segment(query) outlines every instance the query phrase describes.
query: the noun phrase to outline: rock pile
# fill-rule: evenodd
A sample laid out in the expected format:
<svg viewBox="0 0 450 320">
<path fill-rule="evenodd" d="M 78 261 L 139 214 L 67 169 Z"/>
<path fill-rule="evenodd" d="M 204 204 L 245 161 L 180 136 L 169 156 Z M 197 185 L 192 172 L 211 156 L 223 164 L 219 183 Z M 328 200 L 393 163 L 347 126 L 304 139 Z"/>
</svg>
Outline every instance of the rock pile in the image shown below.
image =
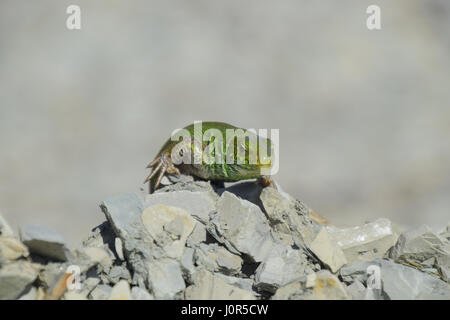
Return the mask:
<svg viewBox="0 0 450 320">
<path fill-rule="evenodd" d="M 450 299 L 450 225 L 439 235 L 424 227 L 402 233 L 385 218 L 352 228 L 340 229 L 325 223 L 306 205 L 279 189 L 263 188 L 249 181 L 218 185 L 182 176 L 177 178 L 163 178 L 164 187 L 151 195 L 130 193 L 107 198 L 100 206 L 107 220 L 94 229 L 78 248 L 69 250 L 61 236 L 53 230 L 37 225 L 26 225 L 20 229 L 20 240 L 16 238 L 7 223 L 0 217 L 0 299 L 266 299 Z"/>
</svg>

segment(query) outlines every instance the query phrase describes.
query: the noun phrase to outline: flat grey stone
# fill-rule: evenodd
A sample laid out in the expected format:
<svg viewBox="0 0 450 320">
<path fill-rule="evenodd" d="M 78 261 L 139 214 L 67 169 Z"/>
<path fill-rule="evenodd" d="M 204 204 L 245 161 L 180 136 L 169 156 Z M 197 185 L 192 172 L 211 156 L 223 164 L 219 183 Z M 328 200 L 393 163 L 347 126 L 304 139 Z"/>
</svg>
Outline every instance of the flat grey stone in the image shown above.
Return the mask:
<svg viewBox="0 0 450 320">
<path fill-rule="evenodd" d="M 126 281 L 131 280 L 131 276 L 129 271 L 126 267 L 126 265 L 117 265 L 112 267 L 106 276 L 110 282 L 114 284 L 118 283 L 121 279 L 128 280 Z"/>
<path fill-rule="evenodd" d="M 152 239 L 146 230 L 142 221 L 141 216 L 144 209 L 144 201 L 142 196 L 135 193 L 128 193 L 108 198 L 101 204 L 101 208 L 104 213 L 116 236 L 120 237 L 123 245 L 123 253 L 133 272 L 133 283 L 143 287 L 147 281 L 148 273 L 148 263 L 153 259 L 155 255 L 164 255 L 161 249 L 154 245 Z"/>
<path fill-rule="evenodd" d="M 200 223 L 196 223 L 194 228 L 192 232 L 188 237 L 186 241 L 187 246 L 192 247 L 194 247 L 199 244 L 207 241 L 208 237 L 207 235 L 208 233 L 204 224 Z"/>
<path fill-rule="evenodd" d="M 243 278 L 232 276 L 225 275 L 220 273 L 215 273 L 215 276 L 221 279 L 228 284 L 242 289 L 251 292 L 256 296 L 259 294 L 255 292 L 253 288 L 255 283 L 253 279 L 247 278 Z"/>
<path fill-rule="evenodd" d="M 323 227 L 314 240 L 310 243 L 309 248 L 320 260 L 324 264 L 335 274 L 341 267 L 347 263 L 346 257 L 340 247 L 336 243 L 336 242 L 331 240 L 330 236 L 327 231 L 327 229 Z"/>
<path fill-rule="evenodd" d="M 274 293 L 278 288 L 295 281 L 313 272 L 312 268 L 308 263 L 306 255 L 304 255 L 302 251 L 293 249 L 289 247 L 280 248 L 276 251 L 272 252 L 272 254 L 257 267 L 255 274 L 255 285 L 258 289 L 269 292 Z"/>
<path fill-rule="evenodd" d="M 182 190 L 194 192 L 198 191 L 203 192 L 211 192 L 211 196 L 215 194 L 214 190 L 211 185 L 212 184 L 208 181 L 181 181 L 181 182 L 174 184 L 169 185 L 159 189 L 154 192 L 157 193 L 162 193 L 167 192 L 182 191 Z"/>
<path fill-rule="evenodd" d="M 86 247 L 76 250 L 76 252 L 79 252 L 91 261 L 85 263 L 92 266 L 99 264 L 100 270 L 105 272 L 109 272 L 113 264 L 115 256 L 112 252 L 110 252 L 106 245 L 102 247 Z M 77 256 L 81 258 L 81 255 Z"/>
<path fill-rule="evenodd" d="M 216 243 L 212 244 L 199 244 L 195 250 L 194 255 L 194 260 L 196 265 L 204 268 L 209 271 L 214 272 L 219 272 L 228 275 L 234 275 L 239 273 L 241 269 L 243 262 L 242 258 L 238 255 L 232 253 L 226 250 L 224 247 L 220 246 Z"/>
<path fill-rule="evenodd" d="M 121 280 L 115 284 L 112 289 L 110 295 L 108 299 L 111 300 L 132 300 L 130 285 L 129 285 L 128 281 L 124 280 Z"/>
<path fill-rule="evenodd" d="M 82 241 L 83 247 L 100 247 L 104 248 L 107 247 L 113 254 L 115 251 L 115 242 L 116 236 L 112 228 L 111 224 L 107 221 L 106 221 L 94 228 L 92 230 L 87 237 L 87 238 Z"/>
<path fill-rule="evenodd" d="M 196 224 L 201 222 L 196 221 L 187 211 L 181 208 L 157 204 L 146 208 L 142 214 L 142 222 L 153 243 L 163 251 L 166 256 L 177 260 L 181 258 L 186 244 L 187 238 L 192 232 Z"/>
<path fill-rule="evenodd" d="M 18 261 L 3 265 L 0 269 L 0 300 L 9 300 L 16 299 L 27 292 L 28 292 L 30 286 L 36 278 L 38 274 L 38 270 L 30 263 L 26 261 Z"/>
<path fill-rule="evenodd" d="M 368 283 L 369 279 L 377 281 L 376 276 L 370 272 L 370 268 L 374 269 L 379 268 L 379 277 L 380 293 L 376 292 L 377 287 L 372 283 L 371 287 L 374 289 L 373 296 L 374 299 L 404 299 L 408 300 L 415 299 L 449 299 L 450 295 L 450 285 L 436 277 L 420 271 L 414 268 L 398 264 L 391 260 L 381 259 L 376 259 L 373 261 L 358 261 L 348 266 L 341 268 L 340 273 L 343 280 L 348 283 L 352 283 L 354 281 L 358 281 L 368 287 Z"/>
<path fill-rule="evenodd" d="M 111 286 L 103 284 L 100 284 L 93 289 L 89 295 L 89 298 L 95 300 L 108 300 L 111 294 L 113 288 Z"/>
<path fill-rule="evenodd" d="M 272 233 L 266 218 L 259 207 L 248 201 L 241 199 L 234 195 L 228 192 L 224 192 L 217 203 L 217 212 L 212 216 L 210 221 L 207 226 L 209 233 L 218 241 L 224 244 L 232 253 L 243 254 L 252 262 L 260 262 L 264 260 L 277 245 L 277 241 Z"/>
<path fill-rule="evenodd" d="M 48 292 L 52 292 L 55 287 L 57 287 L 58 282 L 65 276 L 68 266 L 69 268 L 69 263 L 61 263 L 51 262 L 53 263 L 48 263 L 44 266 L 39 275 L 39 279 L 43 287 L 49 288 Z M 76 266 L 80 266 L 80 273 L 84 273 L 86 271 L 81 269 L 83 267 L 78 264 Z"/>
<path fill-rule="evenodd" d="M 254 300 L 256 298 L 252 292 L 227 284 L 223 279 L 205 270 L 201 270 L 196 274 L 196 278 L 193 285 L 186 288 L 184 296 L 186 300 Z"/>
<path fill-rule="evenodd" d="M 144 205 L 143 198 L 139 195 L 135 193 L 126 193 L 118 196 L 110 197 L 102 203 L 101 207 L 106 217 L 112 226 L 116 234 L 123 239 L 132 238 L 135 233 L 135 225 L 137 221 L 140 221 L 140 217 L 144 209 Z"/>
<path fill-rule="evenodd" d="M 356 280 L 346 288 L 348 293 L 351 295 L 353 300 L 384 300 L 384 297 L 381 291 L 381 289 L 370 288 L 366 288 L 360 281 Z"/>
<path fill-rule="evenodd" d="M 364 284 L 366 284 L 367 279 L 370 275 L 370 271 L 368 268 L 371 266 L 376 266 L 380 267 L 380 260 L 378 259 L 374 261 L 357 261 L 341 268 L 339 272 L 341 277 L 343 281 L 349 284 L 355 281 L 358 281 Z"/>
<path fill-rule="evenodd" d="M 22 241 L 29 249 L 31 253 L 34 253 L 42 256 L 61 261 L 67 261 L 71 257 L 69 249 L 66 247 L 66 243 L 63 237 L 58 232 L 51 228 L 35 224 L 27 224 L 21 228 L 20 232 Z"/>
<path fill-rule="evenodd" d="M 182 272 L 179 263 L 171 259 L 160 259 L 152 261 L 148 264 L 148 286 L 156 299 L 175 299 L 180 298 L 181 293 L 185 288 L 185 283 L 182 276 Z"/>
<path fill-rule="evenodd" d="M 397 261 L 413 266 L 419 266 L 423 270 L 432 270 L 433 268 L 437 271 L 430 273 L 440 273 L 441 277 L 444 281 L 448 281 L 448 273 L 450 269 L 450 243 L 446 238 L 436 234 L 430 230 L 427 226 L 421 226 L 421 227 L 402 233 L 399 238 L 396 244 L 389 253 L 389 257 Z"/>
<path fill-rule="evenodd" d="M 438 278 L 417 270 L 417 269 L 395 263 L 389 260 L 381 260 L 381 269 L 382 289 L 387 298 L 393 300 L 450 300 L 450 285 Z"/>
<path fill-rule="evenodd" d="M 81 283 L 82 287 L 80 293 L 82 295 L 86 297 L 91 293 L 100 282 L 100 279 L 97 277 L 89 277 L 82 281 Z"/>
<path fill-rule="evenodd" d="M 366 288 L 360 281 L 356 280 L 351 284 L 352 285 L 347 286 L 347 292 L 351 295 L 353 300 L 364 300 L 365 296 Z"/>
<path fill-rule="evenodd" d="M 21 296 L 20 296 L 19 300 L 36 300 L 37 296 L 37 291 L 36 287 L 32 286 L 29 290 L 29 291 L 24 294 Z"/>
<path fill-rule="evenodd" d="M 245 181 L 231 182 L 226 182 L 224 188 L 217 189 L 217 194 L 222 195 L 226 191 L 231 193 L 242 199 L 249 201 L 258 206 L 262 209 L 262 203 L 260 197 L 263 187 L 254 180 L 250 181 L 243 180 Z"/>
<path fill-rule="evenodd" d="M 215 206 L 216 198 L 212 196 L 210 191 L 192 191 L 180 190 L 182 191 L 164 192 L 154 193 L 147 196 L 145 204 L 147 207 L 159 204 L 162 204 L 168 206 L 178 207 L 184 209 L 201 222 L 205 224 L 209 221 L 209 215 L 215 211 Z"/>
<path fill-rule="evenodd" d="M 303 244 L 308 245 L 313 240 L 320 229 L 320 226 L 309 217 L 311 209 L 307 207 L 304 203 L 293 198 L 285 193 L 281 193 L 273 188 L 264 188 L 261 193 L 260 198 L 270 223 L 278 238 L 282 239 L 285 244 L 291 245 L 295 243 L 295 238 Z"/>
<path fill-rule="evenodd" d="M 347 291 L 343 283 L 340 282 L 338 278 L 327 270 L 321 270 L 316 273 L 312 273 L 297 281 L 288 284 L 278 289 L 271 299 L 276 300 L 346 300 L 351 299 L 351 295 Z"/>
<path fill-rule="evenodd" d="M 165 174 L 161 180 L 160 184 L 162 187 L 171 185 L 176 184 L 183 183 L 185 184 L 190 183 L 194 181 L 194 178 L 191 176 L 182 174 L 180 175 L 173 175 Z"/>
<path fill-rule="evenodd" d="M 194 249 L 192 248 L 187 247 L 184 251 L 183 255 L 180 261 L 180 266 L 182 271 L 183 277 L 186 281 L 188 283 L 192 284 L 194 275 L 197 270 L 194 264 Z"/>
</svg>

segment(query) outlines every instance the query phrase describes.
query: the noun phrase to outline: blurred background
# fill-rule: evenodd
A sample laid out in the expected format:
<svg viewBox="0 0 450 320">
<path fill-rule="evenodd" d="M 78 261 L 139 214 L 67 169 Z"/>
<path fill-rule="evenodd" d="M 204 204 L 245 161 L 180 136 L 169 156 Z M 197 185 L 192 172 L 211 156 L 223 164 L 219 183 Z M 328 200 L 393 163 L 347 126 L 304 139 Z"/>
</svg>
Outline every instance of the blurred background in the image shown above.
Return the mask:
<svg viewBox="0 0 450 320">
<path fill-rule="evenodd" d="M 250 0 L 136 1 L 47 1 L 1 0 L 0 5 L 0 212 L 15 229 L 27 222 L 39 223 L 56 228 L 73 245 L 105 219 L 98 206 L 105 197 L 124 192 L 139 191 L 148 172 L 145 168 L 174 129 L 185 126 L 196 120 L 217 120 L 248 128 L 280 128 L 280 169 L 275 178 L 287 192 L 306 203 L 337 226 L 352 226 L 383 216 L 406 228 L 426 224 L 435 230 L 443 229 L 450 219 L 450 2 L 445 0 L 349 1 Z M 71 3 L 81 6 L 81 30 L 66 29 L 66 9 Z M 368 31 L 366 9 L 372 3 L 381 7 L 381 31 Z"/>
</svg>

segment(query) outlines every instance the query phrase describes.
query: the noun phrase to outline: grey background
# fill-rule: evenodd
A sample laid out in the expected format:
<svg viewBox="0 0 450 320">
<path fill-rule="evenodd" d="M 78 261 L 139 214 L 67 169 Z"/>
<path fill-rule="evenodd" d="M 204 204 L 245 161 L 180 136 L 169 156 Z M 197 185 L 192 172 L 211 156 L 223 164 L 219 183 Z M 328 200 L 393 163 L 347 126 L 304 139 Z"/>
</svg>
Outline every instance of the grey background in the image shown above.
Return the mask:
<svg viewBox="0 0 450 320">
<path fill-rule="evenodd" d="M 387 217 L 406 228 L 426 223 L 437 231 L 448 224 L 450 203 L 450 114 L 449 105 L 450 1 L 397 1 L 273 1 L 251 0 L 214 1 L 208 0 L 176 1 L 2 1 L 0 6 L 0 211 L 15 228 L 27 222 L 37 222 L 56 228 L 73 244 L 104 218 L 97 205 L 108 195 L 139 190 L 147 173 L 146 166 L 173 130 L 197 120 L 217 120 L 248 128 L 280 128 L 281 169 L 275 178 L 286 191 L 302 200 L 338 226 L 351 226 L 379 217 Z M 70 4 L 81 5 L 82 31 L 70 31 L 65 28 L 66 8 Z M 382 31 L 369 31 L 366 27 L 366 7 L 377 3 L 382 9 Z"/>
</svg>

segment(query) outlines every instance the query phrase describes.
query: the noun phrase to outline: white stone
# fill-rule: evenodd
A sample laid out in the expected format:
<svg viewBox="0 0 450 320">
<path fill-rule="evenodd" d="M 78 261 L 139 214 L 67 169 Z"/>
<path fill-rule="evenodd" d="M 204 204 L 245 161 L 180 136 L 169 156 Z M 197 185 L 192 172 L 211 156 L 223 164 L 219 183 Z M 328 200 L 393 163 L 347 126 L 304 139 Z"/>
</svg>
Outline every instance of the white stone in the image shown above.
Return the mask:
<svg viewBox="0 0 450 320">
<path fill-rule="evenodd" d="M 327 229 L 330 235 L 330 240 L 340 246 L 345 255 L 347 262 L 351 263 L 357 260 L 361 260 L 370 261 L 376 258 L 383 257 L 388 250 L 396 243 L 398 236 L 389 220 L 384 218 L 381 218 L 377 220 L 360 226 L 342 229 L 334 227 L 328 227 Z"/>
<path fill-rule="evenodd" d="M 113 262 L 111 258 L 107 252 L 102 248 L 96 247 L 87 247 L 82 249 L 82 253 L 83 251 L 90 259 L 96 263 L 100 263 L 101 264 L 105 267 L 109 267 L 111 266 Z"/>
<path fill-rule="evenodd" d="M 131 294 L 131 292 L 129 284 L 126 280 L 120 280 L 119 282 L 115 284 L 111 291 L 109 298 L 109 300 L 130 300 L 132 299 Z"/>
<path fill-rule="evenodd" d="M 15 260 L 23 256 L 23 257 L 27 257 L 29 254 L 28 248 L 18 240 L 16 238 L 4 236 L 0 236 L 0 258 L 3 258 L 7 260 Z"/>
<path fill-rule="evenodd" d="M 339 246 L 331 240 L 326 228 L 323 227 L 317 235 L 315 239 L 310 243 L 309 249 L 327 266 L 328 266 L 333 273 L 337 272 L 341 267 L 347 263 L 346 257 Z"/>
<path fill-rule="evenodd" d="M 170 207 L 163 205 L 155 205 L 145 209 L 142 215 L 142 221 L 146 229 L 152 238 L 166 253 L 168 257 L 173 258 L 180 259 L 183 253 L 185 246 L 187 237 L 190 235 L 194 228 L 196 221 L 187 211 L 176 207 Z"/>
<path fill-rule="evenodd" d="M 115 240 L 115 249 L 116 253 L 120 260 L 125 260 L 123 250 L 123 245 L 121 239 L 118 237 L 116 237 Z"/>
</svg>

